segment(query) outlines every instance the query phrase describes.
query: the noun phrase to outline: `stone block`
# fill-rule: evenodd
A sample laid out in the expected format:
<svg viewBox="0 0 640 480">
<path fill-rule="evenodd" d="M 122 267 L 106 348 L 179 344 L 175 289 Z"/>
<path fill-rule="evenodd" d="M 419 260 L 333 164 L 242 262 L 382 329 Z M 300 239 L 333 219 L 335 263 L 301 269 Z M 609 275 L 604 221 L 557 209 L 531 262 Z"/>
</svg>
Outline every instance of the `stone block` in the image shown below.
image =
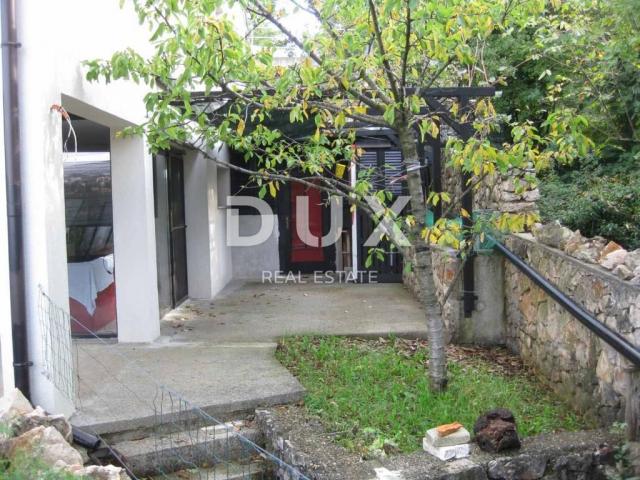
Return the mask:
<svg viewBox="0 0 640 480">
<path fill-rule="evenodd" d="M 591 453 L 583 454 L 578 453 L 561 456 L 556 459 L 553 465 L 553 470 L 559 480 L 587 480 L 591 478 L 589 474 L 593 467 L 593 457 Z"/>
<path fill-rule="evenodd" d="M 470 445 L 468 444 L 455 445 L 451 446 L 437 447 L 432 445 L 427 437 L 423 437 L 423 450 L 428 453 L 443 461 L 468 457 L 470 453 Z"/>
<path fill-rule="evenodd" d="M 533 233 L 536 239 L 540 242 L 554 248 L 564 249 L 566 243 L 574 233 L 569 229 L 561 225 L 557 220 L 553 222 L 534 229 Z"/>
<path fill-rule="evenodd" d="M 77 465 L 66 469 L 69 472 L 77 476 L 87 480 L 129 480 L 130 478 L 127 474 L 124 469 L 112 465 L 102 466 L 98 466 L 94 465 L 85 467 Z"/>
<path fill-rule="evenodd" d="M 601 266 L 609 270 L 612 270 L 619 265 L 623 265 L 628 254 L 626 250 L 622 249 L 618 249 L 606 254 L 602 254 L 599 262 Z"/>
<path fill-rule="evenodd" d="M 9 456 L 10 459 L 19 458 L 20 453 L 35 456 L 45 464 L 54 467 L 63 467 L 77 465 L 82 465 L 83 460 L 79 452 L 69 445 L 57 429 L 51 426 L 47 427 L 39 426 L 17 437 L 13 440 Z"/>
<path fill-rule="evenodd" d="M 605 247 L 607 242 L 604 238 L 597 236 L 587 240 L 585 243 L 578 246 L 571 256 L 583 261 L 591 263 L 598 263 L 602 251 Z"/>
<path fill-rule="evenodd" d="M 583 236 L 582 236 L 580 230 L 575 230 L 567 241 L 565 245 L 564 250 L 567 254 L 572 255 L 587 239 Z"/>
<path fill-rule="evenodd" d="M 640 268 L 640 248 L 632 251 L 628 252 L 628 254 L 625 258 L 625 264 L 632 272 Z"/>
<path fill-rule="evenodd" d="M 609 241 L 611 242 L 607 243 L 603 250 L 602 249 L 600 260 L 604 259 L 606 256 L 615 251 L 621 250 L 623 247 L 615 242 L 613 241 Z"/>
<path fill-rule="evenodd" d="M 18 436 L 30 430 L 39 426 L 52 426 L 58 430 L 67 442 L 71 442 L 72 438 L 72 429 L 70 424 L 63 415 L 49 415 L 39 406 L 32 411 L 14 420 L 12 423 L 13 434 Z"/>
</svg>

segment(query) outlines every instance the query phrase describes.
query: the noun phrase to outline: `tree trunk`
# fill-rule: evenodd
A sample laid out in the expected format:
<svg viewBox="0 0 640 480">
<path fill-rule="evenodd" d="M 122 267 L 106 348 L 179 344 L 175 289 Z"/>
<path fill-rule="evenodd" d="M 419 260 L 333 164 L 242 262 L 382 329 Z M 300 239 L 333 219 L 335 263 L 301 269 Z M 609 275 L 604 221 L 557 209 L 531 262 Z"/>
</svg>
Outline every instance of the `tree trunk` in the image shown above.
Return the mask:
<svg viewBox="0 0 640 480">
<path fill-rule="evenodd" d="M 430 386 L 433 391 L 442 391 L 447 385 L 444 325 L 436 295 L 431 252 L 427 243 L 421 238 L 420 233 L 425 226 L 426 206 L 426 200 L 422 185 L 420 163 L 417 151 L 415 134 L 412 129 L 400 125 L 397 129 L 405 166 L 407 170 L 407 181 L 410 197 L 411 210 L 416 220 L 416 225 L 411 240 L 415 250 L 415 264 L 413 265 L 418 283 L 419 296 L 425 312 L 427 323 L 429 347 L 429 368 Z"/>
</svg>

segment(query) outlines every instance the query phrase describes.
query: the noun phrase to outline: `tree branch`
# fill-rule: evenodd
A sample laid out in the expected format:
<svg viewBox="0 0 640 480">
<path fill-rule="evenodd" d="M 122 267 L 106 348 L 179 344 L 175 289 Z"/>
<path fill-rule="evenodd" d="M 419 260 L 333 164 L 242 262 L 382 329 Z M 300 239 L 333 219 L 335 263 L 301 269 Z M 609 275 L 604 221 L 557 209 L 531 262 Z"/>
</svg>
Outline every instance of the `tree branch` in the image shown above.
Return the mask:
<svg viewBox="0 0 640 480">
<path fill-rule="evenodd" d="M 393 75 L 390 63 L 386 57 L 386 51 L 382 37 L 377 12 L 373 0 L 368 0 L 369 8 L 371 14 L 375 35 L 381 55 L 385 72 L 387 76 L 395 101 L 400 103 L 401 98 L 396 81 Z"/>
<path fill-rule="evenodd" d="M 411 15 L 411 9 L 409 0 L 406 0 L 406 8 L 405 31 L 405 45 L 402 57 L 401 78 L 401 82 L 400 87 L 402 96 L 404 97 L 404 89 L 406 85 L 406 80 L 408 65 L 408 60 L 409 52 L 411 48 L 410 41 L 412 20 Z"/>
<path fill-rule="evenodd" d="M 258 10 L 248 9 L 253 13 L 267 19 L 271 23 L 277 28 L 293 43 L 303 52 L 307 54 L 315 62 L 319 65 L 326 65 L 324 61 L 313 50 L 305 48 L 303 42 L 288 29 L 277 19 L 259 2 L 255 0 L 248 0 L 259 9 Z M 327 68 L 327 73 L 332 77 L 337 85 L 345 92 L 353 96 L 372 109 L 384 110 L 385 106 L 377 102 L 358 91 L 344 86 L 339 76 L 334 72 Z"/>
</svg>

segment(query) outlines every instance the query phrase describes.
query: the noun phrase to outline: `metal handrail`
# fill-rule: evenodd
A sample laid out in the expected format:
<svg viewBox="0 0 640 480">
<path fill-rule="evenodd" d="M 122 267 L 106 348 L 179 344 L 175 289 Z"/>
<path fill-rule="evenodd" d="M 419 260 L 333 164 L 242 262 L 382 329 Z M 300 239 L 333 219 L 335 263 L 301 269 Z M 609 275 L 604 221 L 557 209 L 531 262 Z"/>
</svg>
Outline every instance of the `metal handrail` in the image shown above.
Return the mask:
<svg viewBox="0 0 640 480">
<path fill-rule="evenodd" d="M 618 333 L 595 318 L 581 306 L 571 299 L 533 268 L 523 261 L 520 257 L 494 238 L 490 237 L 495 243 L 494 248 L 529 278 L 539 287 L 569 312 L 573 316 L 595 334 L 628 360 L 637 367 L 640 367 L 640 349 Z"/>
</svg>

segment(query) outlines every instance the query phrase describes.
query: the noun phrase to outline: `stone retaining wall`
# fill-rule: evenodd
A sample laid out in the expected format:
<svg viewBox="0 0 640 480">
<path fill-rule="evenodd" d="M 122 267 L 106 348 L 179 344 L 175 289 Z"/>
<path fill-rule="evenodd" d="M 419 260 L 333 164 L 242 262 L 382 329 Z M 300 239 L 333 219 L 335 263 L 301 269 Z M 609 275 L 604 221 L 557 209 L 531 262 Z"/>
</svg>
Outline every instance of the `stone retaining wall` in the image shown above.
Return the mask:
<svg viewBox="0 0 640 480">
<path fill-rule="evenodd" d="M 456 256 L 456 252 L 452 250 L 438 247 L 434 247 L 432 251 L 432 260 L 434 268 L 434 280 L 436 287 L 436 292 L 441 305 L 443 299 L 447 292 L 449 287 L 455 278 L 460 266 L 460 259 Z M 461 330 L 459 323 L 462 316 L 461 287 L 460 282 L 457 282 L 450 293 L 447 301 L 443 306 L 443 315 L 447 335 L 446 342 L 458 343 L 457 333 Z M 406 286 L 416 298 L 420 299 L 419 285 L 414 271 L 410 270 L 404 269 L 403 274 L 403 282 Z M 411 263 L 415 263 L 411 249 L 406 255 Z"/>
<path fill-rule="evenodd" d="M 505 343 L 546 379 L 555 391 L 580 410 L 594 412 L 605 423 L 624 419 L 624 399 L 629 387 L 629 366 L 625 359 L 599 339 L 509 263 L 505 261 L 505 311 L 506 333 Z M 636 345 L 640 345 L 640 287 L 609 273 L 605 268 L 579 260 L 559 250 L 542 244 L 529 235 L 517 235 L 506 240 L 508 247 L 599 320 L 625 337 Z"/>
<path fill-rule="evenodd" d="M 422 451 L 404 455 L 393 455 L 370 460 L 362 460 L 359 455 L 347 451 L 333 442 L 332 435 L 324 430 L 319 422 L 301 412 L 299 407 L 289 406 L 255 412 L 258 427 L 265 436 L 267 451 L 293 466 L 303 475 L 311 480 L 367 480 L 389 478 L 406 480 L 605 480 L 617 472 L 610 466 L 613 461 L 613 448 L 620 440 L 604 432 L 600 431 L 558 433 L 525 438 L 520 450 L 491 454 L 480 451 L 474 443 L 471 448 L 472 454 L 467 458 L 444 462 Z M 283 470 L 276 473 L 277 478 L 284 480 L 298 480 L 302 477 Z"/>
</svg>

